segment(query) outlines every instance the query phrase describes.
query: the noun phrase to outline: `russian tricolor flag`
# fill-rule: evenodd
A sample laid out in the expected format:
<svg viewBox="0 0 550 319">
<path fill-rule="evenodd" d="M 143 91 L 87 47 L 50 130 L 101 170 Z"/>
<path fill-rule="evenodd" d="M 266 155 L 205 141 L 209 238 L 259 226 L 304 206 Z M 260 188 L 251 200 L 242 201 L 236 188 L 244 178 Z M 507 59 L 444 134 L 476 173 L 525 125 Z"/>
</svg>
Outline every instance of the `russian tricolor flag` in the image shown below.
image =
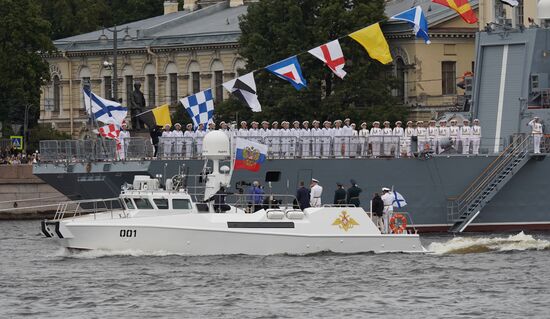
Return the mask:
<svg viewBox="0 0 550 319">
<path fill-rule="evenodd" d="M 248 170 L 256 172 L 260 169 L 261 165 L 266 159 L 268 149 L 267 145 L 262 144 L 254 142 L 241 138 L 237 138 L 236 143 L 236 147 L 234 167 L 235 170 L 242 169 Z"/>
</svg>

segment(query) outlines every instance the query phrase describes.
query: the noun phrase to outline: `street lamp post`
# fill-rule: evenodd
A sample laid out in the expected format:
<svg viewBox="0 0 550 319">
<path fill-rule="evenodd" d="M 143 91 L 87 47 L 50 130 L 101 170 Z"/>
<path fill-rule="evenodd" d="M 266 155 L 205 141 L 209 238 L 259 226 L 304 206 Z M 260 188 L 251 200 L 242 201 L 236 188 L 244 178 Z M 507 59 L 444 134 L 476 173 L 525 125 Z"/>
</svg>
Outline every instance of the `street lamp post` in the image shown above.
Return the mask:
<svg viewBox="0 0 550 319">
<path fill-rule="evenodd" d="M 25 107 L 24 117 L 23 134 L 23 153 L 26 154 L 27 154 L 27 146 L 28 140 L 27 136 L 28 124 L 28 115 L 31 104 L 26 104 Z"/>
<path fill-rule="evenodd" d="M 110 66 L 112 72 L 112 100 L 118 101 L 118 76 L 117 69 L 118 47 L 118 30 L 116 25 L 112 28 L 104 28 L 109 31 L 113 33 L 113 62 L 109 64 L 106 60 L 103 65 Z"/>
</svg>

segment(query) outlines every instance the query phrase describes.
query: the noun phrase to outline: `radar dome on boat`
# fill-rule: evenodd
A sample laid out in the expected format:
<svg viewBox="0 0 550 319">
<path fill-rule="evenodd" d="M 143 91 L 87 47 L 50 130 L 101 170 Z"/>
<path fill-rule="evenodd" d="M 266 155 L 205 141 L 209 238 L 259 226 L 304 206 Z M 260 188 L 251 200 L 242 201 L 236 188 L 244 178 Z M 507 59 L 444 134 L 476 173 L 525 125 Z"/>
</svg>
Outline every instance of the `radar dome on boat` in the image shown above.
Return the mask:
<svg viewBox="0 0 550 319">
<path fill-rule="evenodd" d="M 537 7 L 538 17 L 541 20 L 545 20 L 550 19 L 550 0 L 540 0 L 538 3 Z"/>
<path fill-rule="evenodd" d="M 211 131 L 205 135 L 203 141 L 203 156 L 213 159 L 217 158 L 222 159 L 230 156 L 230 144 L 228 136 L 224 132 L 220 131 Z"/>
</svg>

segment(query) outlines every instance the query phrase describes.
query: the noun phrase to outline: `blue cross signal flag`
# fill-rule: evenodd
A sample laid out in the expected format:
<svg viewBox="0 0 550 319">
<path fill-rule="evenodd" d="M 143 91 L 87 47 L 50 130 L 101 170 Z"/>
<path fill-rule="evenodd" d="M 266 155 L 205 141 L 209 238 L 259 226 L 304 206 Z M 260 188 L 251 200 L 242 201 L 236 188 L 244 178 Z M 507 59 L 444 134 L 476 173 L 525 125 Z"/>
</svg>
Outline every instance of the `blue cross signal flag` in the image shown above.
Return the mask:
<svg viewBox="0 0 550 319">
<path fill-rule="evenodd" d="M 23 136 L 10 136 L 11 143 L 14 149 L 21 150 L 23 150 Z"/>
<path fill-rule="evenodd" d="M 89 114 L 91 118 L 104 123 L 109 124 L 116 124 L 120 126 L 126 117 L 128 109 L 117 102 L 108 100 L 100 97 L 93 93 L 88 87 L 84 87 L 83 90 L 85 104 L 87 113 Z"/>
</svg>

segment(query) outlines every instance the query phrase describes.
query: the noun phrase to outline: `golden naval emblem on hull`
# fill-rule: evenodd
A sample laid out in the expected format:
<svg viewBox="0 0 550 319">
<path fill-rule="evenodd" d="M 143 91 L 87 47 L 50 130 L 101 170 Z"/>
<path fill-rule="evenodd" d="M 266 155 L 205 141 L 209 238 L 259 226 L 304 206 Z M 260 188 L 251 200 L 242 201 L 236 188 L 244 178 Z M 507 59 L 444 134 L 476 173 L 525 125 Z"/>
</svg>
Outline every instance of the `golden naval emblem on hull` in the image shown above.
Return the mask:
<svg viewBox="0 0 550 319">
<path fill-rule="evenodd" d="M 346 212 L 348 211 L 342 211 L 339 216 L 339 217 L 335 219 L 332 225 L 336 225 L 341 229 L 342 229 L 347 232 L 347 231 L 355 226 L 356 226 L 360 225 Z"/>
</svg>

